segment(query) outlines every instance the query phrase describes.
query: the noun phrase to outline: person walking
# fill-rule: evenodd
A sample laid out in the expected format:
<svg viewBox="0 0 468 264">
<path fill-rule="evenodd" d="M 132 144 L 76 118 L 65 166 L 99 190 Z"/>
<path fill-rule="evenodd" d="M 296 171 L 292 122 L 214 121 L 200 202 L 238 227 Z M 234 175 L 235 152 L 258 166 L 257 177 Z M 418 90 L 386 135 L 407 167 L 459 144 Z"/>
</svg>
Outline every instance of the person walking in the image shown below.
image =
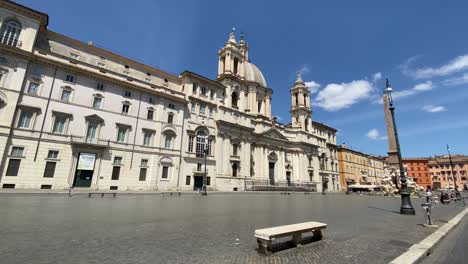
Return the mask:
<svg viewBox="0 0 468 264">
<path fill-rule="evenodd" d="M 432 196 L 431 187 L 432 186 L 428 185 L 426 191 L 425 195 L 426 199 L 426 203 L 429 204 L 431 203 Z"/>
</svg>

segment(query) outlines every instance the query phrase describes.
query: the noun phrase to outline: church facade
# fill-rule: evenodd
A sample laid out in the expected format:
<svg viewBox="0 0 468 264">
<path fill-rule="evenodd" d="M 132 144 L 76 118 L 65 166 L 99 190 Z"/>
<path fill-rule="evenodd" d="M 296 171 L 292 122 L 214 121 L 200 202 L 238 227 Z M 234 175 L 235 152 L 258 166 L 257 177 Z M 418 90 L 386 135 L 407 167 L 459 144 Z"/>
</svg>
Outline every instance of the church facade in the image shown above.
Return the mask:
<svg viewBox="0 0 468 264">
<path fill-rule="evenodd" d="M 0 188 L 29 189 L 67 189 L 71 187 L 104 190 L 196 190 L 201 188 L 205 173 L 208 190 L 229 191 L 251 190 L 257 185 L 271 190 L 278 186 L 307 186 L 308 190 L 321 191 L 324 187 L 330 190 L 339 190 L 336 130 L 324 124 L 313 121 L 310 94 L 299 73 L 295 83 L 291 85 L 291 121 L 288 125 L 277 122 L 271 111 L 273 89 L 269 88 L 261 71 L 249 60 L 249 47 L 242 36 L 238 41 L 233 31 L 218 53 L 218 70 L 216 79 L 210 79 L 190 71 L 185 71 L 177 76 L 97 47 L 91 43 L 84 43 L 47 29 L 48 15 L 10 1 L 1 1 L 0 7 Z"/>
</svg>

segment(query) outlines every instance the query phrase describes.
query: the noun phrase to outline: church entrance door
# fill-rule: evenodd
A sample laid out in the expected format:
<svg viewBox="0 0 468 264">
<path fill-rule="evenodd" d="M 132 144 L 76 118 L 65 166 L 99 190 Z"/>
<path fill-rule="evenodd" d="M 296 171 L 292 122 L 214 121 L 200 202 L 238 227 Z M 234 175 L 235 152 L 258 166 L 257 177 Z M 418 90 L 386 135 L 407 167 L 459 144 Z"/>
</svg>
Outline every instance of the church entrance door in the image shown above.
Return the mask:
<svg viewBox="0 0 468 264">
<path fill-rule="evenodd" d="M 274 174 L 275 164 L 274 162 L 270 162 L 269 165 L 269 176 L 270 184 L 273 185 L 275 184 L 275 176 Z"/>
</svg>

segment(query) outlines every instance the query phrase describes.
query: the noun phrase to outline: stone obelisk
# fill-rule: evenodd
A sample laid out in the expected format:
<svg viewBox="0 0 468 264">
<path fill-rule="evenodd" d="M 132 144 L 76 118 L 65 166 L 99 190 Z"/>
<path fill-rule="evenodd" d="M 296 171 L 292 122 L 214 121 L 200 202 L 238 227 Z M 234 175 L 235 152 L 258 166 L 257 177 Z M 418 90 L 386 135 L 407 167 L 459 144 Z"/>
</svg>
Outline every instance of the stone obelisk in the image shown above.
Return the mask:
<svg viewBox="0 0 468 264">
<path fill-rule="evenodd" d="M 387 131 L 388 143 L 389 147 L 388 154 L 388 165 L 392 172 L 392 178 L 397 188 L 399 186 L 398 182 L 399 174 L 399 169 L 398 154 L 397 150 L 393 123 L 391 113 L 389 109 L 389 105 L 388 98 L 385 93 L 382 98 L 384 107 L 385 118 Z"/>
</svg>

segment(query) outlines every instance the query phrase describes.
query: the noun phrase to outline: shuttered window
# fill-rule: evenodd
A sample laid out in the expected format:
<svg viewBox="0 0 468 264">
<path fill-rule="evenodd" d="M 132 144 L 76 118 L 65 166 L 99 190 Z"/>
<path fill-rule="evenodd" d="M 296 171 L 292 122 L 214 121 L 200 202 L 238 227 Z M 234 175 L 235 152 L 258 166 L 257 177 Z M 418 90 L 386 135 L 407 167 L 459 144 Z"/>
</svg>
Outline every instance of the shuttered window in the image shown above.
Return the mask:
<svg viewBox="0 0 468 264">
<path fill-rule="evenodd" d="M 147 168 L 140 168 L 139 182 L 140 181 L 144 181 L 146 180 Z"/>
<path fill-rule="evenodd" d="M 111 180 L 119 180 L 120 172 L 120 166 L 114 166 L 113 168 Z"/>
<path fill-rule="evenodd" d="M 54 176 L 56 166 L 56 162 L 47 161 L 43 177 L 49 178 L 53 178 Z"/>
<path fill-rule="evenodd" d="M 18 174 L 19 169 L 21 161 L 21 159 L 10 159 L 8 164 L 7 173 L 6 171 L 6 176 L 17 176 Z"/>
</svg>

